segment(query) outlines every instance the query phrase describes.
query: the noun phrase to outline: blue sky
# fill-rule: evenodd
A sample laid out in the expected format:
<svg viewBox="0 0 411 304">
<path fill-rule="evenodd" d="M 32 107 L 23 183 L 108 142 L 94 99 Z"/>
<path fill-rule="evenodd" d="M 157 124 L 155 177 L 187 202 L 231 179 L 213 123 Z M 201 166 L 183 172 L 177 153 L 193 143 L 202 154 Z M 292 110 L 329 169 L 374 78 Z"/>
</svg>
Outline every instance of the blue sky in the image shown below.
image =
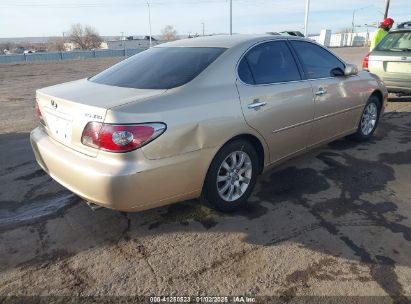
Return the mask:
<svg viewBox="0 0 411 304">
<path fill-rule="evenodd" d="M 119 36 L 122 31 L 126 35 L 141 35 L 148 34 L 148 10 L 145 0 L 4 0 L 0 0 L 0 38 L 11 37 L 58 36 L 69 30 L 71 24 L 76 23 L 88 24 L 94 26 L 101 35 Z M 167 25 L 173 25 L 180 35 L 202 33 L 202 22 L 204 22 L 206 34 L 217 33 L 227 33 L 229 29 L 229 0 L 148 0 L 151 4 L 152 26 L 153 35 L 158 34 Z M 304 24 L 305 0 L 233 0 L 233 31 L 237 33 L 264 33 L 270 31 L 278 31 L 291 29 L 303 31 Z M 311 8 L 309 28 L 309 33 L 318 33 L 323 27 L 334 31 L 351 26 L 353 11 L 356 10 L 355 24 L 362 25 L 380 21 L 385 4 L 385 0 L 311 0 Z M 411 0 L 391 0 L 390 16 L 397 21 L 404 21 L 411 20 Z"/>
</svg>

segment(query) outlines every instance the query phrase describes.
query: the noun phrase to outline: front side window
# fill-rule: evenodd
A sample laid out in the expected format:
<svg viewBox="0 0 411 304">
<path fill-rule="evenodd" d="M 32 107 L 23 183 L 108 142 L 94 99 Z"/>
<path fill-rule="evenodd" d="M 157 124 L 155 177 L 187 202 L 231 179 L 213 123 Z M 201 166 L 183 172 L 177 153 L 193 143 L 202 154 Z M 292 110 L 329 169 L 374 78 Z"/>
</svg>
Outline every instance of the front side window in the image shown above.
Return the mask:
<svg viewBox="0 0 411 304">
<path fill-rule="evenodd" d="M 385 38 L 376 48 L 376 50 L 381 51 L 406 51 L 410 52 L 411 50 L 411 31 L 409 32 L 399 32 L 389 33 Z"/>
<path fill-rule="evenodd" d="M 301 41 L 295 41 L 294 39 L 291 43 L 298 55 L 306 73 L 308 79 L 325 78 L 334 76 L 332 70 L 339 68 L 344 72 L 345 65 L 335 56 L 323 48 L 315 44 L 309 42 Z"/>
<path fill-rule="evenodd" d="M 207 67 L 223 53 L 227 49 L 221 48 L 186 47 L 164 48 L 159 47 L 150 49 L 133 56 L 92 77 L 90 81 L 102 84 L 123 87 L 141 89 L 171 89 L 185 84 L 192 80 L 196 77 Z"/>
<path fill-rule="evenodd" d="M 301 76 L 293 56 L 285 41 L 275 41 L 260 44 L 251 49 L 243 58 L 240 63 L 238 69 L 238 73 L 240 78 L 244 83 L 257 85 L 264 84 L 268 84 L 286 82 L 290 81 L 301 80 Z"/>
</svg>

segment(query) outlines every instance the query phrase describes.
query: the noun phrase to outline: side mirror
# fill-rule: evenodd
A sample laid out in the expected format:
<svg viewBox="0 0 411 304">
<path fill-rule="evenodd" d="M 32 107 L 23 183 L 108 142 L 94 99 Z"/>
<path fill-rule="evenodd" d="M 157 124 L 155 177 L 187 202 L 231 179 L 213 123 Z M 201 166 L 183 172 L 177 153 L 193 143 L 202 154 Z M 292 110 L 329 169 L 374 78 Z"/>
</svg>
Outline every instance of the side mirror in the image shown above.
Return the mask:
<svg viewBox="0 0 411 304">
<path fill-rule="evenodd" d="M 331 71 L 331 76 L 336 77 L 340 77 L 345 76 L 345 71 L 339 67 L 335 67 L 337 68 L 333 68 Z"/>
<path fill-rule="evenodd" d="M 344 71 L 344 75 L 347 76 L 351 76 L 358 75 L 358 67 L 354 64 L 346 64 L 345 70 Z"/>
</svg>

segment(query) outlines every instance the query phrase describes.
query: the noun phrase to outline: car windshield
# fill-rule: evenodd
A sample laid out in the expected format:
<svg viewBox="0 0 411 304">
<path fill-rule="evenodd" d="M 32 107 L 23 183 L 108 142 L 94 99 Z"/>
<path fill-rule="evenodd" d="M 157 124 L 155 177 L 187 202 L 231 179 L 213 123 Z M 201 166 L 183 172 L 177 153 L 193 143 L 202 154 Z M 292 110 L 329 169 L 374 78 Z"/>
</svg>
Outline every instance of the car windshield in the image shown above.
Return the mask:
<svg viewBox="0 0 411 304">
<path fill-rule="evenodd" d="M 376 50 L 381 51 L 411 51 L 411 31 L 405 31 L 403 32 L 397 32 L 389 33 L 381 43 L 377 46 Z"/>
<path fill-rule="evenodd" d="M 192 80 L 197 76 L 218 57 L 227 49 L 221 48 L 195 47 L 169 47 L 167 48 L 159 47 L 147 50 L 131 57 L 117 64 L 89 79 L 90 81 L 102 84 L 123 87 L 141 89 L 171 89 L 185 84 Z"/>
</svg>

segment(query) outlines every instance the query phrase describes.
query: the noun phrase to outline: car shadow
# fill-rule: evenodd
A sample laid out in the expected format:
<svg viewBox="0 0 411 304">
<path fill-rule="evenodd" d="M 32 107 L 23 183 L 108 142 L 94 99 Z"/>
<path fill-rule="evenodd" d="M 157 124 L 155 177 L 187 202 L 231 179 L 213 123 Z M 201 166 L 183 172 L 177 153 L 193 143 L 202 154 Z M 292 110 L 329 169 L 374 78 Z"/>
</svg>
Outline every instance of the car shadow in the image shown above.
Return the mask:
<svg viewBox="0 0 411 304">
<path fill-rule="evenodd" d="M 399 97 L 395 95 L 391 94 L 388 101 L 392 103 L 395 102 L 401 102 L 405 103 L 407 102 L 411 102 L 411 96 L 403 96 Z"/>
<path fill-rule="evenodd" d="M 410 210 L 405 199 L 407 193 L 396 183 L 402 183 L 404 168 L 411 163 L 411 112 L 396 112 L 385 115 L 373 139 L 366 143 L 356 143 L 343 139 L 312 151 L 263 174 L 246 208 L 238 212 L 227 214 L 220 213 L 195 200 L 135 213 L 124 213 L 103 209 L 94 212 L 75 197 L 68 198 L 67 205 L 57 212 L 32 222 L 24 222 L 25 227 L 17 228 L 19 224 L 0 230 L 0 235 L 4 241 L 11 230 L 21 229 L 21 239 L 34 238 L 32 254 L 3 258 L 0 262 L 0 272 L 14 267 L 38 266 L 68 258 L 91 248 L 116 246 L 125 242 L 135 246 L 144 246 L 137 240 L 161 237 L 165 235 L 175 236 L 181 233 L 237 234 L 246 235 L 241 241 L 260 247 L 276 246 L 286 242 L 294 242 L 305 248 L 348 260 L 359 261 L 368 267 L 371 276 L 389 295 L 398 296 L 405 293 L 394 270 L 397 265 L 410 266 L 411 234 Z M 18 157 L 3 149 L 1 153 L 2 159 L 15 159 L 9 164 L 1 163 L 0 177 L 24 167 L 24 163 L 33 162 L 33 155 L 29 156 L 30 148 L 25 147 Z M 2 242 L 2 252 L 19 252 L 25 250 L 25 243 Z M 21 143 L 25 142 L 27 135 L 0 135 L 0 145 L 12 138 L 20 138 Z M 34 172 L 24 172 L 24 177 L 35 173 Z M 143 250 L 148 256 L 147 249 L 139 247 L 139 251 Z M 27 200 L 38 202 L 38 198 Z"/>
</svg>

